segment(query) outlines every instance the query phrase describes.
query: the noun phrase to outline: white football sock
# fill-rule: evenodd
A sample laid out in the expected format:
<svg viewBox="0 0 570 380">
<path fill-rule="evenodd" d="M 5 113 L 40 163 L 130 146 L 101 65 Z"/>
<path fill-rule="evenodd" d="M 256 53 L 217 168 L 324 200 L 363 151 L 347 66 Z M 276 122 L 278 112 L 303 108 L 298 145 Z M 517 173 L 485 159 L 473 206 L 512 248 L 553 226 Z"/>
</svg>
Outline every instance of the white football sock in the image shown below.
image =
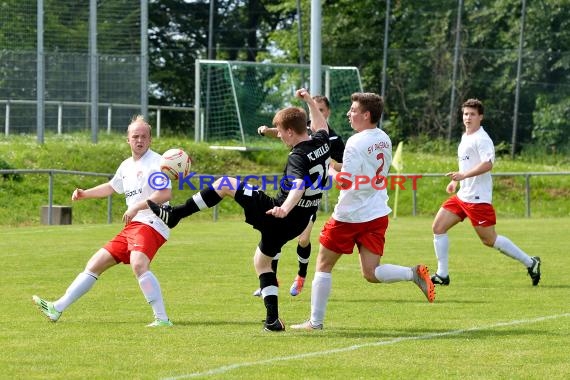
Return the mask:
<svg viewBox="0 0 570 380">
<path fill-rule="evenodd" d="M 268 286 L 264 287 L 261 291 L 261 295 L 263 299 L 264 298 L 268 296 L 278 296 L 278 288 L 279 287 L 271 285 L 273 286 Z"/>
<path fill-rule="evenodd" d="M 504 236 L 498 235 L 494 244 L 494 248 L 498 249 L 502 253 L 524 264 L 527 268 L 531 266 L 533 262 L 530 256 L 528 255 L 513 243 L 511 240 Z"/>
<path fill-rule="evenodd" d="M 200 193 L 197 193 L 192 196 L 192 198 L 193 200 L 197 206 L 199 210 L 202 210 L 207 208 L 207 206 L 202 197 Z"/>
<path fill-rule="evenodd" d="M 375 276 L 380 282 L 385 283 L 390 283 L 402 281 L 411 281 L 413 278 L 413 273 L 412 268 L 398 265 L 388 264 L 383 264 L 376 267 L 375 272 Z"/>
<path fill-rule="evenodd" d="M 89 271 L 85 271 L 77 275 L 74 281 L 70 284 L 65 293 L 61 298 L 54 302 L 54 307 L 57 311 L 62 312 L 69 306 L 78 299 L 91 289 L 94 284 L 98 278 L 96 274 Z"/>
<path fill-rule="evenodd" d="M 433 241 L 435 253 L 438 261 L 438 268 L 436 272 L 439 276 L 443 277 L 447 277 L 449 275 L 448 262 L 449 243 L 448 234 L 446 233 L 444 234 L 434 234 L 434 238 Z"/>
<path fill-rule="evenodd" d="M 313 325 L 323 324 L 328 300 L 332 286 L 332 274 L 324 272 L 316 272 L 312 281 L 311 298 L 311 316 L 310 320 Z"/>
<path fill-rule="evenodd" d="M 139 285 L 147 301 L 151 306 L 153 310 L 155 317 L 162 320 L 168 320 L 168 317 L 166 313 L 161 291 L 159 283 L 157 279 L 151 271 L 147 271 L 141 275 L 138 279 Z"/>
</svg>

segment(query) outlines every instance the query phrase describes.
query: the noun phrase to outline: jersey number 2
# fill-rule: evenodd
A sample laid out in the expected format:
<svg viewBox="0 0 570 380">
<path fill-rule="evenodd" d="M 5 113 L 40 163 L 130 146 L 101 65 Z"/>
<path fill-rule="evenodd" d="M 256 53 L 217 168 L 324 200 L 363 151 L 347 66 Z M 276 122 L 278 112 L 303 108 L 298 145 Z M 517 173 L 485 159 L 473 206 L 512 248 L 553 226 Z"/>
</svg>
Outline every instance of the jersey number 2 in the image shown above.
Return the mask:
<svg viewBox="0 0 570 380">
<path fill-rule="evenodd" d="M 381 161 L 380 165 L 376 171 L 376 184 L 379 185 L 385 180 L 385 178 L 382 174 L 384 167 L 385 164 L 384 153 L 378 153 L 376 157 L 378 161 Z"/>
</svg>

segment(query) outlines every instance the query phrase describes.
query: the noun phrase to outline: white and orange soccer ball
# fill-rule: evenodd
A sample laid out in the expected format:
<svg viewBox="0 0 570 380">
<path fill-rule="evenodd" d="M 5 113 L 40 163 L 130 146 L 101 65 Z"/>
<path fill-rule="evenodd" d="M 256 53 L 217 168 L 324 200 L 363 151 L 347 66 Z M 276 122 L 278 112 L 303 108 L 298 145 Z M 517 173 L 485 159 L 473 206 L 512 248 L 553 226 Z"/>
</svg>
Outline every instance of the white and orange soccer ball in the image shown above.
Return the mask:
<svg viewBox="0 0 570 380">
<path fill-rule="evenodd" d="M 163 155 L 160 163 L 160 167 L 161 171 L 167 175 L 171 180 L 175 180 L 179 179 L 180 173 L 185 177 L 189 174 L 191 165 L 191 160 L 188 154 L 183 150 L 178 148 L 174 148 L 166 151 Z"/>
</svg>

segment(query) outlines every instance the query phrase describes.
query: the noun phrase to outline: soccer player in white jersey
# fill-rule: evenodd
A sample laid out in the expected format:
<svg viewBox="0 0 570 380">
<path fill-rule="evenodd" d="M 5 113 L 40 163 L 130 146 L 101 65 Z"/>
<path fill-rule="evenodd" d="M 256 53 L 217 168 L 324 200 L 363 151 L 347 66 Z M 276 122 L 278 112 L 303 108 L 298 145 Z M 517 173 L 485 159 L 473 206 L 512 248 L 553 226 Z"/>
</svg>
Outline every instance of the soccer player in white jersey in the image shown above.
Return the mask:
<svg viewBox="0 0 570 380">
<path fill-rule="evenodd" d="M 322 330 L 326 308 L 332 286 L 332 270 L 342 254 L 352 254 L 355 244 L 359 250 L 361 271 L 366 280 L 372 283 L 391 283 L 401 281 L 411 281 L 418 285 L 430 303 L 434 301 L 435 291 L 426 266 L 421 264 L 411 267 L 389 264 L 380 264 L 380 260 L 383 255 L 386 230 L 388 226 L 388 214 L 392 211 L 387 204 L 386 180 L 392 159 L 392 145 L 389 136 L 376 126 L 383 111 L 383 98 L 373 93 L 354 93 L 351 97 L 352 104 L 347 114 L 351 126 L 356 132 L 346 143 L 342 164 L 338 163 L 330 167 L 329 173 L 341 186 L 339 198 L 331 217 L 324 226 L 320 235 L 320 246 L 316 266 L 316 270 L 311 290 L 311 314 L 309 320 L 290 328 L 301 330 Z"/>
<path fill-rule="evenodd" d="M 449 242 L 447 231 L 467 217 L 484 245 L 495 248 L 507 256 L 519 261 L 526 267 L 533 286 L 538 285 L 541 276 L 540 267 L 541 261 L 539 257 L 532 257 L 524 252 L 505 236 L 499 235 L 495 232 L 496 217 L 494 208 L 492 204 L 492 182 L 491 171 L 495 158 L 494 145 L 488 134 L 481 125 L 484 113 L 483 103 L 477 99 L 468 99 L 462 106 L 463 122 L 465 130 L 458 148 L 459 171 L 446 173 L 451 180 L 446 189 L 449 194 L 454 194 L 459 183 L 459 191 L 444 202 L 438 212 L 432 226 L 434 237 L 434 248 L 438 263 L 438 269 L 432 277 L 433 283 L 437 285 L 450 285 L 450 279 L 448 265 Z"/>
<path fill-rule="evenodd" d="M 111 267 L 121 263 L 130 264 L 145 298 L 152 308 L 155 320 L 147 326 L 152 327 L 173 326 L 166 313 L 161 290 L 158 280 L 150 270 L 150 263 L 159 249 L 168 239 L 170 230 L 147 206 L 147 198 L 159 203 L 168 202 L 171 198 L 171 186 L 169 182 L 159 183 L 162 177 L 152 179 L 154 173 L 159 173 L 161 156 L 150 149 L 151 139 L 151 127 L 142 116 L 137 116 L 131 121 L 127 131 L 127 141 L 131 149 L 131 156 L 123 161 L 110 181 L 88 189 L 75 189 L 72 195 L 72 201 L 90 198 L 100 198 L 109 196 L 116 192 L 125 195 L 127 208 L 123 215 L 124 227 L 116 236 L 96 252 L 87 263 L 85 268 L 68 287 L 64 295 L 52 303 L 34 295 L 32 300 L 51 322 L 56 322 L 64 310 L 90 290 L 102 273 Z"/>
</svg>

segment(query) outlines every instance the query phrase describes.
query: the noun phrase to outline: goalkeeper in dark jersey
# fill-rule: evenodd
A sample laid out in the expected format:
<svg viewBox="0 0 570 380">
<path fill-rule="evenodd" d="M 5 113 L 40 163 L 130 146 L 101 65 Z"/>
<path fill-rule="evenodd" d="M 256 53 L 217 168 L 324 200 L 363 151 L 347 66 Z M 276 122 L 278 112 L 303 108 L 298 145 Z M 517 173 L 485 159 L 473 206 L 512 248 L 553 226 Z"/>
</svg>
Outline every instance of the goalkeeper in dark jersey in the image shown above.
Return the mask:
<svg viewBox="0 0 570 380">
<path fill-rule="evenodd" d="M 189 198 L 184 205 L 174 207 L 157 204 L 149 200 L 149 208 L 171 228 L 175 227 L 181 219 L 194 213 L 214 206 L 227 196 L 231 197 L 244 208 L 245 221 L 261 232 L 261 239 L 256 248 L 254 256 L 254 264 L 266 310 L 264 325 L 265 331 L 285 331 L 285 325 L 279 317 L 278 302 L 278 283 L 276 275 L 271 266 L 273 259 L 287 242 L 299 236 L 318 209 L 328 177 L 328 169 L 330 162 L 328 126 L 315 101 L 305 89 L 296 90 L 296 96 L 306 102 L 310 110 L 312 137 L 307 132 L 307 114 L 302 108 L 290 107 L 278 111 L 273 119 L 273 124 L 277 129 L 279 138 L 291 148 L 277 194 L 272 198 L 256 187 L 232 177 L 223 177 L 215 181 L 212 185 Z"/>
</svg>

